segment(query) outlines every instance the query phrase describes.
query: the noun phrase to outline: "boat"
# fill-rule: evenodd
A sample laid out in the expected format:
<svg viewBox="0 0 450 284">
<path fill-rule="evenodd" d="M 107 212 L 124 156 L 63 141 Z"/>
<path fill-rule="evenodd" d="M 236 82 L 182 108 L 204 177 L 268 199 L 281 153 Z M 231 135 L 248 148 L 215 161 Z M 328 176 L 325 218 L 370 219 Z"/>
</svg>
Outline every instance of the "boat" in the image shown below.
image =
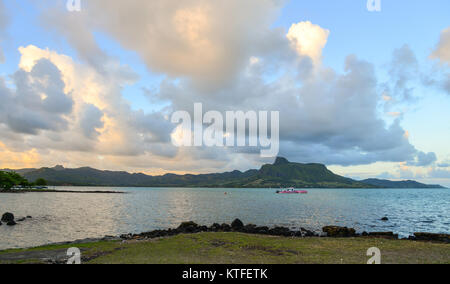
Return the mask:
<svg viewBox="0 0 450 284">
<path fill-rule="evenodd" d="M 275 192 L 278 194 L 307 194 L 308 192 L 309 191 L 301 190 L 297 190 L 294 188 L 290 188 L 282 190 Z"/>
</svg>

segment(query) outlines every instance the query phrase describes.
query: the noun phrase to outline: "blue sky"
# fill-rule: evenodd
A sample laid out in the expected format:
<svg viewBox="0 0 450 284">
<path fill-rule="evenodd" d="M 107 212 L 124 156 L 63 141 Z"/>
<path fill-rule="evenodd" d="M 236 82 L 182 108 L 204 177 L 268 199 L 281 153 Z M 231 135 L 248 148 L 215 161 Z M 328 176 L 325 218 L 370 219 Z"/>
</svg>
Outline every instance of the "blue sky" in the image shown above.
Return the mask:
<svg viewBox="0 0 450 284">
<path fill-rule="evenodd" d="M 277 10 L 268 3 L 266 10 L 246 7 L 235 14 L 249 14 L 248 22 L 239 23 L 251 32 L 258 30 L 246 27 L 256 24 L 263 24 L 264 12 L 272 13 L 277 16 L 269 24 L 268 29 L 283 28 L 286 34 L 293 24 L 308 21 L 330 32 L 322 52 L 322 68 L 330 68 L 338 74 L 345 74 L 345 59 L 352 54 L 374 65 L 377 80 L 381 83 L 393 83 L 389 70 L 394 51 L 407 45 L 417 59 L 421 76 L 438 81 L 447 76 L 448 69 L 436 60 L 431 60 L 430 55 L 437 47 L 442 32 L 450 26 L 449 14 L 450 2 L 443 0 L 424 1 L 388 0 L 381 0 L 382 8 L 381 12 L 368 12 L 365 0 L 335 0 L 297 1 L 285 1 L 281 9 Z M 130 105 L 132 113 L 141 111 L 147 115 L 158 113 L 164 108 L 177 105 L 168 97 L 164 97 L 161 82 L 166 81 L 178 86 L 178 82 L 187 82 L 195 77 L 184 66 L 180 72 L 164 67 L 168 64 L 144 59 L 145 55 L 136 42 L 127 42 L 122 35 L 108 29 L 113 26 L 113 20 L 100 23 L 91 16 L 95 14 L 82 1 L 83 8 L 89 10 L 84 15 L 89 21 L 86 26 L 94 36 L 97 45 L 110 60 L 117 62 L 133 71 L 137 77 L 134 82 L 118 86 L 123 99 Z M 450 150 L 448 146 L 450 141 L 450 114 L 448 110 L 450 106 L 450 95 L 436 86 L 426 85 L 417 80 L 411 80 L 407 86 L 413 89 L 414 101 L 397 101 L 390 111 L 399 113 L 401 117 L 400 126 L 409 133 L 409 142 L 419 151 L 425 153 L 435 152 L 437 159 L 435 163 L 421 167 L 410 165 L 409 169 L 415 173 L 417 178 L 426 181 L 450 184 L 447 180 L 434 178 L 425 173 L 437 169 L 437 163 L 444 163 L 450 161 Z M 49 10 L 54 9 L 62 15 L 70 12 L 64 11 L 65 1 L 23 1 L 4 0 L 5 8 L 9 20 L 0 41 L 6 60 L 0 67 L 0 74 L 13 91 L 16 87 L 9 77 L 18 70 L 18 65 L 23 54 L 18 51 L 19 47 L 33 46 L 69 56 L 76 64 L 87 65 L 76 46 L 71 45 L 69 39 L 73 34 L 57 31 L 42 24 L 44 18 Z M 392 173 L 393 177 L 399 179 L 408 177 L 399 168 L 406 168 L 408 161 L 402 162 L 385 160 L 361 165 L 333 163 L 332 168 L 339 173 L 354 177 L 363 177 Z M 171 168 L 170 157 L 164 157 L 162 163 L 149 172 L 183 171 L 183 169 Z M 139 166 L 117 161 L 122 159 L 112 154 L 111 160 L 115 163 L 113 168 L 123 168 L 133 171 L 144 170 Z M 229 163 L 213 166 L 214 160 L 208 167 L 198 171 L 209 171 L 227 169 L 237 165 L 234 158 L 228 158 Z M 379 115 L 389 125 L 393 120 L 380 106 Z M 29 140 L 27 147 L 36 148 L 40 155 L 46 151 L 56 151 L 45 147 L 30 145 Z M 158 96 L 162 100 L 150 100 L 143 88 Z M 68 159 L 67 163 L 74 166 L 79 165 L 76 161 Z M 250 165 L 257 165 L 262 162 L 256 159 Z M 114 13 L 108 10 L 105 14 L 114 17 Z M 0 139 L 7 149 L 9 143 Z M 149 58 L 158 61 L 153 53 Z M 128 32 L 139 33 L 139 28 Z M 327 144 L 331 152 L 334 148 Z M 77 158 L 76 150 L 72 157 Z M 97 105 L 101 111 L 108 112 Z M 242 168 L 250 164 L 243 163 Z M 152 4 L 148 4 L 149 12 Z M 46 163 L 45 159 L 38 163 Z M 293 157 L 299 157 L 297 152 Z M 226 17 L 233 18 L 233 14 Z"/>
</svg>

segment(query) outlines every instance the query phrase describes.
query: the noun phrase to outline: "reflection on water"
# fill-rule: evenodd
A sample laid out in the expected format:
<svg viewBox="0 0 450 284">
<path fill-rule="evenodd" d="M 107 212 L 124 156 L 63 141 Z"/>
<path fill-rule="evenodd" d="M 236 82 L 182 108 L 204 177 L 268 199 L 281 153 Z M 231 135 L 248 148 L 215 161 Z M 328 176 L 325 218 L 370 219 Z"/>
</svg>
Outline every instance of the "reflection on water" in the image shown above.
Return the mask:
<svg viewBox="0 0 450 284">
<path fill-rule="evenodd" d="M 102 190 L 116 190 L 125 191 L 129 194 L 85 194 L 51 193 L 0 194 L 0 214 L 7 211 L 15 214 L 16 218 L 31 215 L 33 219 L 28 220 L 14 227 L 0 226 L 0 249 L 35 246 L 49 243 L 127 233 L 138 233 L 151 230 L 177 227 L 182 222 L 191 220 L 200 224 L 229 223 L 238 217 L 246 223 L 270 226 L 285 226 L 295 229 L 302 227 L 315 230 L 327 225 L 349 226 L 361 231 L 394 231 L 404 236 L 420 231 L 443 233 L 450 233 L 450 190 L 442 189 L 317 189 L 309 190 L 309 195 L 280 195 L 269 189 L 187 189 L 179 188 L 169 189 L 155 188 L 151 189 L 137 188 L 106 188 Z M 384 223 L 379 219 L 388 215 L 389 221 Z M 85 187 L 75 190 L 100 190 Z M 68 190 L 72 188 L 58 188 Z"/>
</svg>

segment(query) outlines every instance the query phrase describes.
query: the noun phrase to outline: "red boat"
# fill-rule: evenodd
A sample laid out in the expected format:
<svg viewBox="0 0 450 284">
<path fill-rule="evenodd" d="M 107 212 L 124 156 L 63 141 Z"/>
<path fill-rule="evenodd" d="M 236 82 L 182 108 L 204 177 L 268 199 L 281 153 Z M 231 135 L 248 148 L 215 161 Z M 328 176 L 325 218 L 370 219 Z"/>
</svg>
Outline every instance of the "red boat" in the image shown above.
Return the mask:
<svg viewBox="0 0 450 284">
<path fill-rule="evenodd" d="M 285 190 L 275 192 L 278 194 L 307 194 L 308 192 L 309 191 L 299 190 L 295 190 L 294 188 L 290 188 Z"/>
</svg>

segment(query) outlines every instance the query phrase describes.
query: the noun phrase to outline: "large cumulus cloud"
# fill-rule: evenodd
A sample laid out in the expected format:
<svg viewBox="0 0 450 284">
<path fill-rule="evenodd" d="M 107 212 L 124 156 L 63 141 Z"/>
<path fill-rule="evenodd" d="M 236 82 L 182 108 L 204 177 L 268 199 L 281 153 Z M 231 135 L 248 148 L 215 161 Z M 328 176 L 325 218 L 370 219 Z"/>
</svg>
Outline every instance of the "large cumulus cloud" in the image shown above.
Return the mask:
<svg viewBox="0 0 450 284">
<path fill-rule="evenodd" d="M 280 40 L 280 34 L 270 29 L 270 26 L 276 18 L 283 1 L 277 0 L 253 0 L 245 1 L 233 0 L 225 1 L 191 0 L 184 1 L 170 0 L 147 1 L 135 0 L 127 1 L 126 5 L 120 0 L 93 0 L 85 3 L 82 13 L 65 15 L 56 10 L 47 13 L 43 20 L 48 26 L 64 32 L 71 43 L 78 48 L 82 57 L 93 58 L 92 54 L 101 54 L 93 42 L 92 33 L 85 27 L 95 27 L 114 37 L 124 48 L 136 51 L 151 70 L 177 77 L 190 77 L 196 83 L 205 87 L 224 85 L 243 67 L 243 63 L 250 55 L 265 52 Z"/>
<path fill-rule="evenodd" d="M 8 89 L 3 82 L 0 82 L 0 100 L 2 103 L 0 106 L 0 123 L 6 123 L 12 131 L 25 134 L 37 134 L 39 130 L 48 130 L 61 131 L 66 129 L 68 123 L 64 115 L 71 113 L 73 102 L 69 95 L 64 93 L 64 84 L 61 78 L 60 72 L 55 65 L 46 59 L 42 59 L 37 62 L 30 72 L 22 70 L 17 71 L 13 76 L 16 89 L 12 90 Z"/>
<path fill-rule="evenodd" d="M 383 161 L 425 165 L 436 162 L 435 155 L 422 153 L 410 143 L 407 132 L 401 127 L 401 116 L 387 124 L 378 108 L 383 102 L 383 88 L 401 99 L 408 98 L 408 77 L 415 72 L 415 58 L 406 45 L 394 53 L 394 68 L 389 71 L 396 79 L 392 86 L 383 86 L 376 76 L 373 65 L 353 55 L 346 57 L 344 73 L 321 65 L 322 51 L 332 30 L 306 21 L 294 24 L 288 31 L 272 27 L 283 1 L 274 0 L 226 1 L 192 0 L 162 0 L 148 1 L 92 0 L 84 4 L 82 13 L 70 13 L 60 10 L 47 11 L 42 19 L 45 25 L 65 37 L 76 50 L 83 64 L 75 62 L 66 56 L 34 47 L 23 49 L 21 67 L 28 72 L 35 68 L 35 59 L 48 59 L 61 71 L 65 94 L 70 94 L 74 101 L 68 129 L 48 127 L 49 135 L 13 136 L 7 140 L 22 139 L 22 143 L 13 144 L 27 150 L 38 148 L 42 151 L 52 151 L 55 158 L 103 167 L 113 164 L 120 166 L 167 171 L 175 170 L 212 171 L 219 169 L 246 168 L 263 162 L 256 149 L 175 148 L 170 142 L 170 136 L 174 128 L 167 119 L 171 112 L 177 110 L 191 110 L 195 102 L 202 102 L 205 110 L 279 110 L 281 117 L 281 154 L 298 161 L 345 165 L 360 165 Z M 156 90 L 146 95 L 168 102 L 168 107 L 164 111 L 152 113 L 132 110 L 122 95 L 123 85 L 134 83 L 137 79 L 133 72 L 109 56 L 96 44 L 94 33 L 98 31 L 105 33 L 117 41 L 122 47 L 136 52 L 146 64 L 149 70 L 161 73 L 166 78 Z M 10 148 L 13 143 L 6 143 Z"/>
<path fill-rule="evenodd" d="M 154 154 L 164 156 L 173 156 L 173 145 L 160 146 L 168 141 L 173 127 L 162 113 L 148 114 L 133 110 L 122 96 L 121 91 L 123 86 L 134 81 L 137 77 L 126 66 L 122 66 L 112 60 L 107 62 L 108 72 L 100 72 L 95 67 L 76 63 L 70 57 L 30 45 L 19 49 L 21 55 L 20 68 L 13 76 L 13 87 L 6 85 L 5 80 L 0 77 L 0 141 L 8 152 L 22 152 L 33 151 L 44 156 L 43 160 L 67 162 L 67 164 L 78 165 L 90 159 L 93 165 L 101 167 L 96 158 L 127 156 L 132 157 L 147 155 L 147 159 Z"/>
</svg>

